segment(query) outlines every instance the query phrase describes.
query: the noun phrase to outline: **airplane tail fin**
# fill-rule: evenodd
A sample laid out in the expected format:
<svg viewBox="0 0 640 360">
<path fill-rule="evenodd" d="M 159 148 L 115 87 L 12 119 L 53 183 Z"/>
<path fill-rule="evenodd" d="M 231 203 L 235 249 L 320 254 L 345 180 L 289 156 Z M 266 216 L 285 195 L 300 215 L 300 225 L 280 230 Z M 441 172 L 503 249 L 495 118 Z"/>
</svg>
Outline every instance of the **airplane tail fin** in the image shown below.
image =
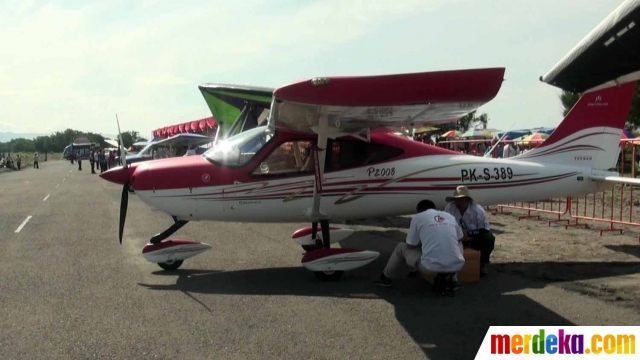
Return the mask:
<svg viewBox="0 0 640 360">
<path fill-rule="evenodd" d="M 614 86 L 585 93 L 580 98 L 553 133 L 539 146 L 521 155 L 515 157 L 517 160 L 589 167 L 595 170 L 607 170 L 615 167 L 620 153 L 620 140 L 631 106 L 636 88 L 636 80 L 618 86 Z"/>
</svg>

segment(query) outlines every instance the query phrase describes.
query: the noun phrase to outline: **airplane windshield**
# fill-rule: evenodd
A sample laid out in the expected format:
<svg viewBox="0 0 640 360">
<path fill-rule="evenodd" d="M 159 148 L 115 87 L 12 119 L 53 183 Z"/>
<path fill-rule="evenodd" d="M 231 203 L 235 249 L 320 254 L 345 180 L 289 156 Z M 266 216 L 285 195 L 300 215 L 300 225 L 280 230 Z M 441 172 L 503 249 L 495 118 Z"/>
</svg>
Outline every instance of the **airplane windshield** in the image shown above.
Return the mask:
<svg viewBox="0 0 640 360">
<path fill-rule="evenodd" d="M 262 126 L 249 130 L 245 131 L 217 144 L 211 149 L 205 152 L 203 156 L 212 161 L 227 166 L 240 166 L 246 163 L 271 139 L 273 135 L 267 131 L 267 126 Z"/>
</svg>

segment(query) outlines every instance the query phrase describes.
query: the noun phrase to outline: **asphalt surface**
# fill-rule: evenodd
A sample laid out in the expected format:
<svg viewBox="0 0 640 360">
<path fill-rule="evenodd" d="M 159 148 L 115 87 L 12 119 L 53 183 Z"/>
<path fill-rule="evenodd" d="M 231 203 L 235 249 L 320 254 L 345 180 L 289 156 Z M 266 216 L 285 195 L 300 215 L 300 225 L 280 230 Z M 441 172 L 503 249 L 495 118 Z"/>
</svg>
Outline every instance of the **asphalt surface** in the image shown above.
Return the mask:
<svg viewBox="0 0 640 360">
<path fill-rule="evenodd" d="M 419 279 L 406 280 L 389 289 L 378 289 L 370 283 L 378 276 L 396 243 L 405 239 L 402 231 L 381 226 L 359 226 L 357 232 L 341 245 L 383 252 L 377 262 L 347 274 L 338 283 L 322 283 L 299 265 L 303 250 L 290 239 L 291 233 L 303 224 L 283 224 L 189 223 L 172 237 L 202 240 L 214 246 L 213 250 L 186 261 L 178 271 L 167 273 L 144 259 L 139 252 L 149 238 L 172 224 L 168 216 L 150 209 L 134 195 L 130 196 L 123 246 L 117 242 L 120 187 L 91 174 L 86 161 L 82 172 L 67 162 L 41 162 L 41 168 L 0 174 L 0 307 L 0 359 L 278 359 L 473 359 L 490 325 L 639 325 L 639 313 L 517 275 L 494 273 L 480 283 L 466 286 L 453 298 L 435 298 Z M 28 216 L 30 220 L 16 233 Z"/>
</svg>

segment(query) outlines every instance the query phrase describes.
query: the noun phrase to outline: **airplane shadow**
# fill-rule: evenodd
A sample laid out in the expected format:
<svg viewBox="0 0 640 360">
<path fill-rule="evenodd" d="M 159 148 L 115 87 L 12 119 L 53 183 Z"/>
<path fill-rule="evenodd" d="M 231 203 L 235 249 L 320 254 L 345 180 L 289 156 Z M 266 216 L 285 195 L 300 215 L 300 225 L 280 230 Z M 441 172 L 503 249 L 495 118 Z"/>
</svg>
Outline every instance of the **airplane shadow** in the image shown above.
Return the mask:
<svg viewBox="0 0 640 360">
<path fill-rule="evenodd" d="M 640 246 L 634 245 L 605 245 L 605 247 L 611 250 L 624 253 L 640 258 Z"/>
<path fill-rule="evenodd" d="M 394 306 L 396 319 L 430 359 L 465 359 L 474 358 L 490 326 L 570 326 L 575 324 L 530 299 L 525 295 L 511 293 L 519 290 L 542 288 L 554 281 L 610 276 L 622 273 L 639 272 L 640 264 L 584 263 L 516 263 L 496 264 L 494 272 L 480 283 L 466 285 L 456 293 L 455 297 L 436 297 L 421 279 L 407 279 L 399 282 L 392 288 L 379 289 L 370 282 L 379 276 L 396 244 L 405 240 L 405 233 L 398 230 L 381 231 L 360 231 L 341 242 L 341 246 L 378 251 L 382 254 L 375 262 L 363 268 L 348 272 L 339 282 L 324 283 L 316 279 L 313 274 L 301 267 L 288 267 L 229 271 L 184 269 L 173 272 L 158 271 L 157 274 L 177 276 L 176 284 L 167 285 L 139 284 L 151 290 L 178 291 L 186 293 L 279 296 L 306 296 L 378 300 L 383 300 Z M 559 276 L 554 274 L 570 274 L 565 276 Z"/>
<path fill-rule="evenodd" d="M 387 217 L 353 220 L 345 221 L 344 224 L 346 225 L 369 226 L 381 227 L 386 228 L 398 228 L 409 229 L 410 225 L 411 219 L 410 217 L 395 216 L 391 217 Z"/>
</svg>

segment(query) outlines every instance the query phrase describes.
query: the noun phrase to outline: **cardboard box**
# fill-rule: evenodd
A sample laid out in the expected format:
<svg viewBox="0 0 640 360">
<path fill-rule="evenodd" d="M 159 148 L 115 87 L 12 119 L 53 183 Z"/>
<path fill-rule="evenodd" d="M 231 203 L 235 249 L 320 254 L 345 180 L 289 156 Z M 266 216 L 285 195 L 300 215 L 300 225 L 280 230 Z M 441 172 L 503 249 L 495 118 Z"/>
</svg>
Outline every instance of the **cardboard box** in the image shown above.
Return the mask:
<svg viewBox="0 0 640 360">
<path fill-rule="evenodd" d="M 465 260 L 465 264 L 459 273 L 457 275 L 459 283 L 476 283 L 480 281 L 480 252 L 469 248 L 465 248 L 463 253 Z"/>
</svg>

